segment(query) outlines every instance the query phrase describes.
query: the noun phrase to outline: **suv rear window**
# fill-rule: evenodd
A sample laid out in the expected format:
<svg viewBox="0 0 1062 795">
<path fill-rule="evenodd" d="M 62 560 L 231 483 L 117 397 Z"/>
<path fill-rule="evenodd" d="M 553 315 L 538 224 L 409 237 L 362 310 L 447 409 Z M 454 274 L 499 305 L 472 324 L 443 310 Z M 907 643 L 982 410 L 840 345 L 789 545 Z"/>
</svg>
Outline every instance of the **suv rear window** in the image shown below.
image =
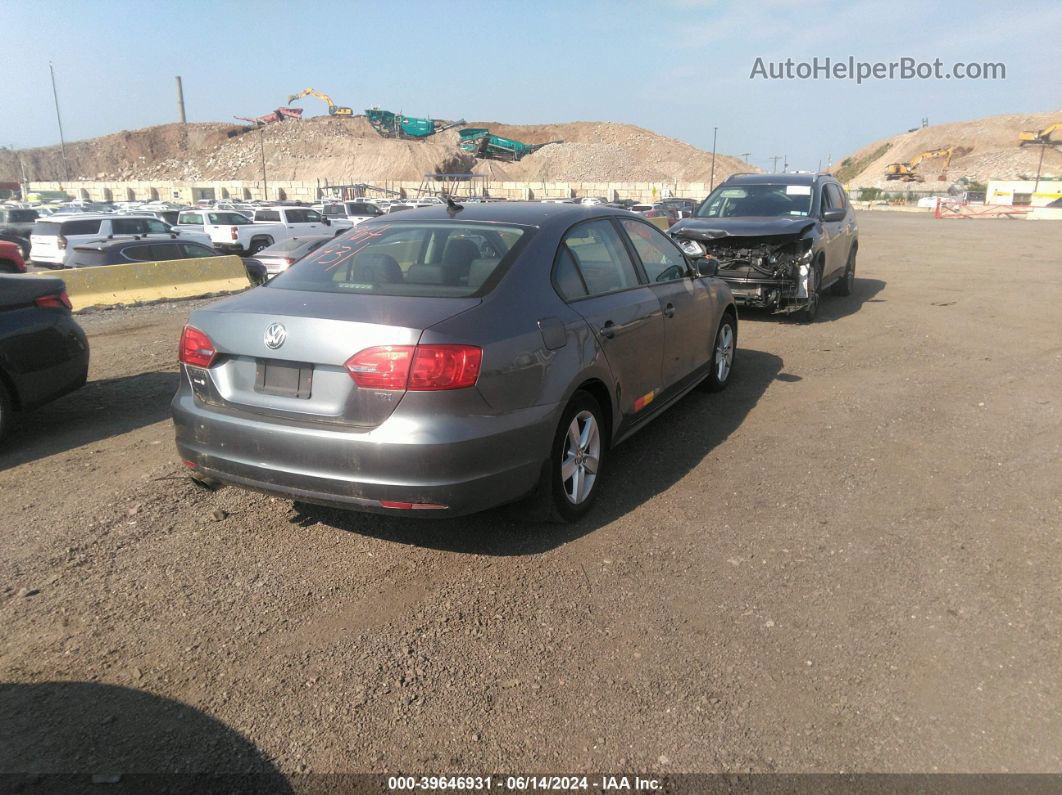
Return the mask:
<svg viewBox="0 0 1062 795">
<path fill-rule="evenodd" d="M 52 222 L 43 222 L 39 221 L 33 225 L 31 233 L 32 236 L 56 236 L 59 234 L 60 224 Z"/>
<path fill-rule="evenodd" d="M 61 224 L 61 232 L 64 236 L 77 235 L 92 235 L 99 234 L 101 221 L 98 219 L 94 220 L 84 220 L 66 221 Z"/>
<path fill-rule="evenodd" d="M 521 243 L 533 233 L 521 227 L 454 222 L 399 222 L 390 224 L 362 225 L 321 247 L 272 280 L 267 286 L 283 289 L 338 293 L 430 297 L 465 297 L 487 293 L 518 253 Z"/>
<path fill-rule="evenodd" d="M 23 222 L 21 223 L 36 221 L 39 216 L 36 210 L 14 209 L 7 211 L 7 220 L 12 223 L 17 222 Z"/>
</svg>

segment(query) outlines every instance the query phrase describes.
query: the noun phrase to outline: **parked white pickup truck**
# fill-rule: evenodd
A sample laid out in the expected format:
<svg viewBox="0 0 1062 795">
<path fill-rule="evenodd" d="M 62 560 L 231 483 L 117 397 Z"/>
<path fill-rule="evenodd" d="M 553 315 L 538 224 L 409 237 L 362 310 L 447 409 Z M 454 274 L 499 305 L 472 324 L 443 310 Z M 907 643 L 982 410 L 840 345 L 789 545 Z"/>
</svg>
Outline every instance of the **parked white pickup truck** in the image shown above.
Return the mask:
<svg viewBox="0 0 1062 795">
<path fill-rule="evenodd" d="M 295 237 L 318 236 L 330 233 L 338 234 L 352 228 L 353 224 L 347 219 L 328 220 L 312 209 L 298 207 L 267 207 L 256 210 L 253 221 L 234 211 L 190 210 L 182 212 L 178 220 L 178 228 L 202 230 L 209 236 L 215 249 L 248 257 L 280 241 Z"/>
</svg>

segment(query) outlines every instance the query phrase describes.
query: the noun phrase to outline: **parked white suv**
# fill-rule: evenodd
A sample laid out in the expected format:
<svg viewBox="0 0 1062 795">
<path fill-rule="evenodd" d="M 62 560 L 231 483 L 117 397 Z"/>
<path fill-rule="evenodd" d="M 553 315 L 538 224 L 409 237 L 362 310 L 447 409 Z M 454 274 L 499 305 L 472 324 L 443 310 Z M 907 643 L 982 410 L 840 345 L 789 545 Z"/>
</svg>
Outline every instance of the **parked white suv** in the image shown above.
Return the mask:
<svg viewBox="0 0 1062 795">
<path fill-rule="evenodd" d="M 66 264 L 75 246 L 95 240 L 139 237 L 152 238 L 174 238 L 179 236 L 183 239 L 211 245 L 210 237 L 200 233 L 180 231 L 154 217 L 110 214 L 75 214 L 71 215 L 60 215 L 39 219 L 33 228 L 30 236 L 31 248 L 30 257 L 33 262 L 62 267 Z"/>
<path fill-rule="evenodd" d="M 348 219 L 355 225 L 363 221 L 384 214 L 382 210 L 370 202 L 349 200 L 324 204 L 322 213 L 324 217 L 334 221 L 338 219 Z"/>
</svg>

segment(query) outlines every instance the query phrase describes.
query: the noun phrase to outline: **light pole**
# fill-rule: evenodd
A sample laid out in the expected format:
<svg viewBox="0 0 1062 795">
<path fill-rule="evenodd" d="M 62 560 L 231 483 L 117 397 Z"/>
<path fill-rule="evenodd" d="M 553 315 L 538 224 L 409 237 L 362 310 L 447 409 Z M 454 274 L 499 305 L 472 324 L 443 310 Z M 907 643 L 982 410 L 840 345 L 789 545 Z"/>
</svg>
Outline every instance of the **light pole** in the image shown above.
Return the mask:
<svg viewBox="0 0 1062 795">
<path fill-rule="evenodd" d="M 1041 150 L 1033 193 L 1035 194 L 1038 190 L 1038 186 L 1040 178 L 1044 153 L 1047 147 L 1046 141 L 1041 144 Z"/>
<path fill-rule="evenodd" d="M 263 191 L 263 199 L 268 201 L 268 189 L 266 167 L 266 162 L 264 148 L 264 133 L 265 125 L 259 128 L 260 136 L 261 167 L 262 171 Z"/>
<path fill-rule="evenodd" d="M 69 169 L 65 149 L 65 143 L 58 100 L 55 80 L 54 67 L 50 61 L 49 66 L 53 91 L 53 97 L 55 106 L 61 145 L 61 150 L 64 167 L 65 180 L 69 182 Z"/>
<path fill-rule="evenodd" d="M 710 179 L 710 183 L 709 194 L 714 188 L 714 177 L 716 153 L 717 133 L 717 127 L 713 127 L 713 145 L 711 166 Z"/>
</svg>

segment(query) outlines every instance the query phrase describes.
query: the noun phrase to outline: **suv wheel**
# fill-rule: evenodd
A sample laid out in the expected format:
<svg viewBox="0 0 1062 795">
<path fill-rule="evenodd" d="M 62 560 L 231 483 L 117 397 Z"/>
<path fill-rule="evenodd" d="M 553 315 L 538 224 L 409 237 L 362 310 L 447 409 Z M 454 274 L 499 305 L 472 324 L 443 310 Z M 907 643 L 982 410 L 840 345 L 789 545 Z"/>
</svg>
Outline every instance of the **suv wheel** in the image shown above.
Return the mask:
<svg viewBox="0 0 1062 795">
<path fill-rule="evenodd" d="M 253 256 L 273 244 L 273 240 L 266 238 L 254 238 L 249 247 L 249 251 L 247 256 Z"/>
<path fill-rule="evenodd" d="M 839 296 L 848 296 L 852 294 L 854 287 L 857 249 L 854 245 L 850 252 L 844 275 L 840 281 L 833 287 L 833 294 Z"/>
<path fill-rule="evenodd" d="M 556 433 L 547 470 L 554 517 L 569 522 L 578 520 L 588 512 L 598 493 L 603 470 L 607 444 L 601 410 L 596 400 L 588 392 L 578 391 L 573 397 L 563 414 Z"/>
</svg>

